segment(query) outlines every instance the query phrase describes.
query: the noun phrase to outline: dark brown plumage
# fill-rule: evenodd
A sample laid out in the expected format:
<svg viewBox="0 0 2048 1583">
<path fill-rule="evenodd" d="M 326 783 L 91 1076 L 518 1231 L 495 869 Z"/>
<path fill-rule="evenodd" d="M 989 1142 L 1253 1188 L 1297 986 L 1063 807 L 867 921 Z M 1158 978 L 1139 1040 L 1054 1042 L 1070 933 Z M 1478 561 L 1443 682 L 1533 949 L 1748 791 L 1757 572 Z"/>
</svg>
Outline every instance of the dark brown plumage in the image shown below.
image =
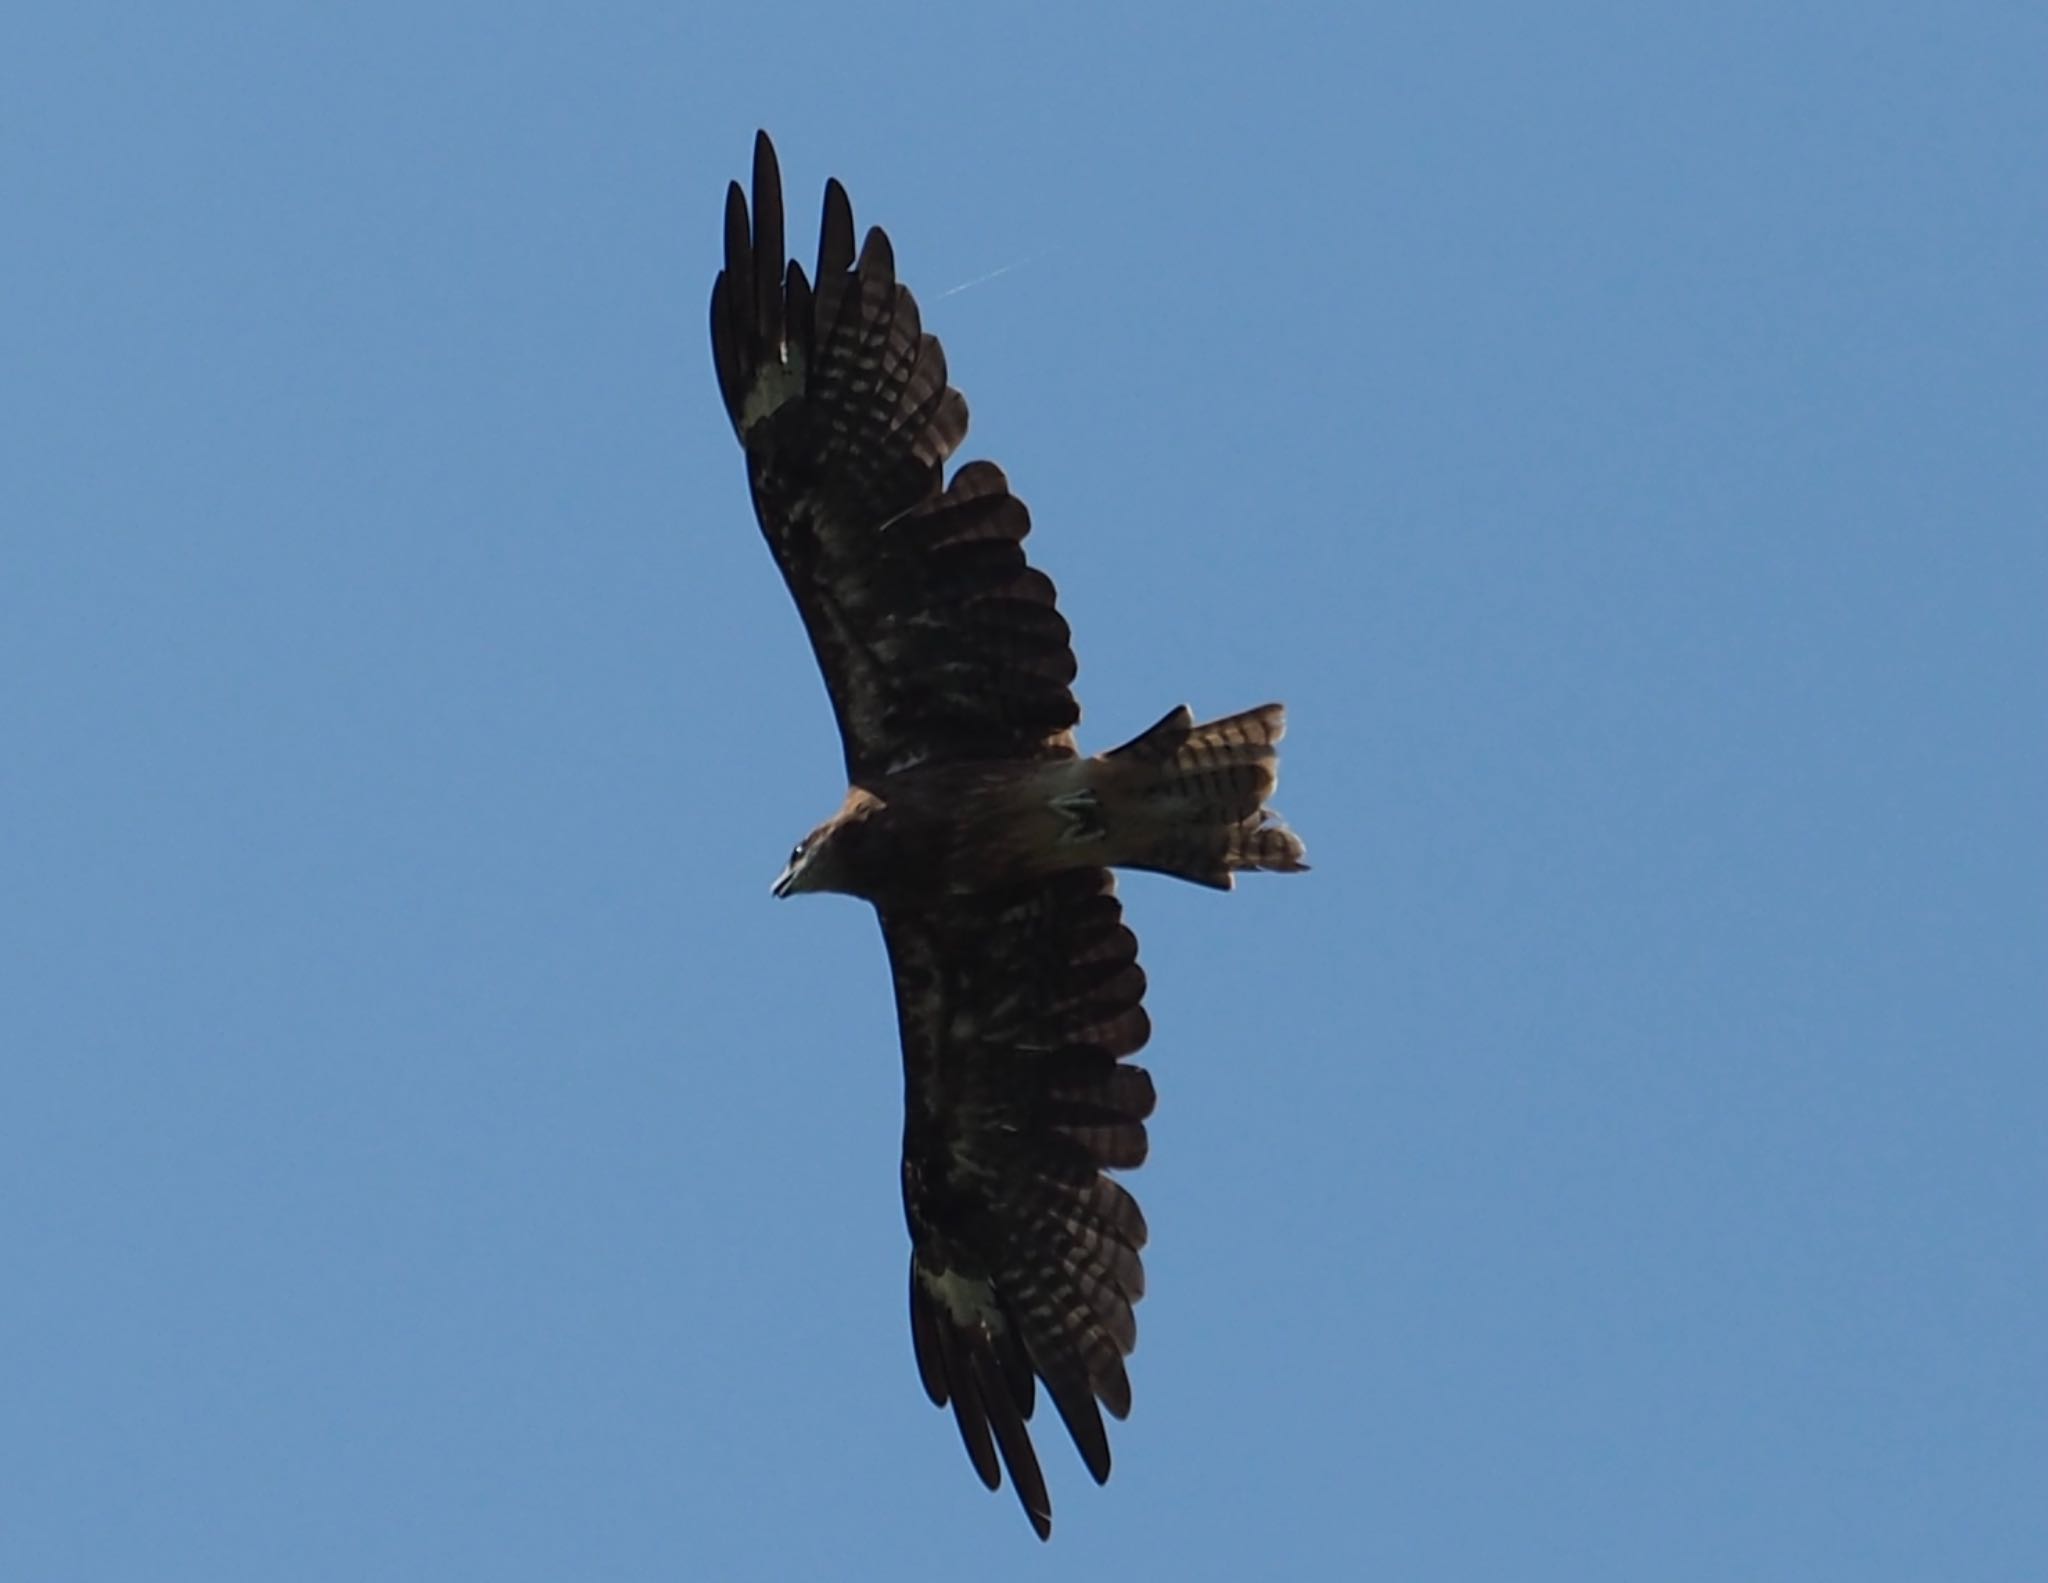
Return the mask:
<svg viewBox="0 0 2048 1583">
<path fill-rule="evenodd" d="M 1050 579 L 1025 561 L 1029 516 L 993 463 L 970 462 L 945 481 L 942 468 L 967 432 L 967 410 L 877 228 L 859 246 L 844 189 L 827 183 L 814 279 L 786 257 L 778 164 L 765 133 L 755 143 L 752 208 L 736 182 L 726 196 L 724 268 L 713 286 L 710 329 L 720 391 L 745 453 L 756 514 L 810 636 L 839 722 L 850 787 L 845 805 L 795 850 L 776 891 L 839 890 L 877 905 L 895 983 L 907 1089 L 902 1188 L 911 1241 L 911 1329 L 919 1375 L 933 1403 L 951 1407 L 972 1464 L 992 1490 L 1006 1470 L 1037 1533 L 1050 1534 L 1050 1504 L 1027 1426 L 1040 1382 L 1098 1483 L 1111 1469 L 1102 1411 L 1125 1416 L 1146 1228 L 1134 1199 L 1107 1173 L 1143 1163 L 1152 1080 L 1129 1060 L 1150 1036 L 1134 937 L 1123 922 L 1110 868 L 1145 867 L 1224 889 L 1242 869 L 1302 870 L 1302 846 L 1267 810 L 1285 717 L 1277 704 L 1199 726 L 1184 707 L 1115 752 L 1084 759 L 1075 750 L 1074 657 Z"/>
</svg>

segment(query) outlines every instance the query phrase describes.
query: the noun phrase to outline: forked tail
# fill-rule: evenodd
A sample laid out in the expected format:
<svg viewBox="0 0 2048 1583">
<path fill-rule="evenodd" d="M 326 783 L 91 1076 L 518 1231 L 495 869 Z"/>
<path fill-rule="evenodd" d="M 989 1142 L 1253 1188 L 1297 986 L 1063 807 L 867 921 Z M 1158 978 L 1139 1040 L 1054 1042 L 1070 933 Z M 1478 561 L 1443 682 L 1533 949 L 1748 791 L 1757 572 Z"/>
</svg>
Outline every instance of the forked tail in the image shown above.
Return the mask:
<svg viewBox="0 0 2048 1583">
<path fill-rule="evenodd" d="M 1102 757 L 1105 810 L 1118 865 L 1161 872 L 1220 889 L 1232 889 L 1234 871 L 1306 871 L 1304 844 L 1264 804 L 1278 783 L 1277 745 L 1285 730 L 1284 706 L 1274 703 L 1197 726 L 1187 706 L 1176 708 L 1143 734 Z"/>
</svg>

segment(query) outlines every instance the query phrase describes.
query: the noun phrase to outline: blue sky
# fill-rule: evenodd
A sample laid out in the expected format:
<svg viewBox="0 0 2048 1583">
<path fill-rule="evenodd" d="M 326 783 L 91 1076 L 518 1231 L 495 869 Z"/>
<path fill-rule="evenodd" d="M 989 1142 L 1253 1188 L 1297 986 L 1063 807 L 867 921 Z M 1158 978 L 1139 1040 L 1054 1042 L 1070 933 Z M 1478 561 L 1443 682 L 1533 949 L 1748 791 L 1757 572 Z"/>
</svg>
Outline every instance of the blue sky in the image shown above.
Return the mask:
<svg viewBox="0 0 2048 1583">
<path fill-rule="evenodd" d="M 423 5 L 40 7 L 0 22 L 0 1046 L 0 1575 L 28 1580 L 1366 1576 L 1407 1579 L 2021 1579 L 2047 1574 L 2045 670 L 2048 21 L 2025 5 L 1387 5 L 1346 9 Z M 878 932 L 858 903 L 767 897 L 788 845 L 838 800 L 838 754 L 821 685 L 751 519 L 704 343 L 722 194 L 760 124 L 776 133 L 799 223 L 832 173 L 891 235 L 976 416 L 966 451 L 1007 467 L 1076 630 L 1088 745 L 1111 746 L 1183 699 L 1209 714 L 1284 697 L 1292 719 L 1281 798 L 1317 869 L 1219 896 L 1140 875 L 1125 890 L 1153 988 L 1154 1155 L 1134 1184 L 1154 1226 L 1132 1414 L 1103 1492 L 1042 1423 L 1058 1526 L 1049 1549 L 976 1481 L 911 1366 L 897 1175 L 900 1075 Z"/>
</svg>

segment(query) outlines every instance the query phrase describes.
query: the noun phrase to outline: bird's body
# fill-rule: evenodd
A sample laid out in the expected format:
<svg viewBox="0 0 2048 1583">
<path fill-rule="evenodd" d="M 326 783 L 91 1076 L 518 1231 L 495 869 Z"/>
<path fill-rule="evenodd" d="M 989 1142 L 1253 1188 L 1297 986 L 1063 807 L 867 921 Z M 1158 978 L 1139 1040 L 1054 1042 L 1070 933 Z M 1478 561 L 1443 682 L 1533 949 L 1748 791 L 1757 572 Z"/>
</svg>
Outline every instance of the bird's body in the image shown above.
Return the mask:
<svg viewBox="0 0 2048 1583">
<path fill-rule="evenodd" d="M 1092 866 L 1063 839 L 1058 807 L 1068 799 L 1086 795 L 1087 760 L 994 762 L 921 766 L 850 787 L 840 811 L 806 838 L 794 880 L 783 892 L 829 890 L 861 897 L 881 907 L 919 905 L 1038 878 L 1065 867 Z"/>
<path fill-rule="evenodd" d="M 752 209 L 736 182 L 727 192 L 724 268 L 714 286 L 710 326 L 721 395 L 745 450 L 755 511 L 816 651 L 841 729 L 850 787 L 839 810 L 794 850 L 775 892 L 839 891 L 876 905 L 894 979 L 905 1069 L 904 1204 L 912 1240 L 911 1329 L 920 1378 L 934 1404 L 951 1406 L 975 1470 L 994 1489 L 1005 1467 L 1039 1536 L 1050 1534 L 1050 1503 L 1026 1426 L 1041 1382 L 1098 1483 L 1111 1465 L 1100 1409 L 1125 1416 L 1146 1226 L 1134 1200 L 1109 1173 L 1143 1163 L 1153 1086 L 1129 1059 L 1150 1037 L 1134 937 L 1123 923 L 1111 869 L 1146 868 L 1226 890 L 1241 870 L 1303 870 L 1302 844 L 1268 810 L 1285 716 L 1277 703 L 1200 725 L 1183 706 L 1119 749 L 1085 758 L 1075 748 L 1074 659 L 1051 581 L 1025 561 L 1029 516 L 992 463 L 942 470 L 967 430 L 966 408 L 878 229 L 855 254 L 851 208 L 837 182 L 828 183 L 814 280 L 785 258 L 779 169 L 765 133 L 756 141 Z"/>
<path fill-rule="evenodd" d="M 805 839 L 779 892 L 830 890 L 861 897 L 880 907 L 935 903 L 947 897 L 990 892 L 1067 872 L 1108 867 L 1149 868 L 1225 889 L 1238 869 L 1297 867 L 1300 844 L 1287 832 L 1263 826 L 1263 803 L 1275 780 L 1273 749 L 1283 722 L 1278 705 L 1196 729 L 1184 708 L 1123 749 L 1085 759 L 983 760 L 922 764 L 853 784 L 839 811 Z"/>
</svg>

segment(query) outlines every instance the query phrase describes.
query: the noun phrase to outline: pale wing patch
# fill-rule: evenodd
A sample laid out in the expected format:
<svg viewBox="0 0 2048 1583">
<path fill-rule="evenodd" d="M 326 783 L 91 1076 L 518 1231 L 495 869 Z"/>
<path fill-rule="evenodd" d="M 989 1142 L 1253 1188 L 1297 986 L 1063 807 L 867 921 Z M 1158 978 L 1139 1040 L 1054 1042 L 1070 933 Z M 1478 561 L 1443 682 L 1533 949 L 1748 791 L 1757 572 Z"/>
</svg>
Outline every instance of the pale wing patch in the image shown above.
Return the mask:
<svg viewBox="0 0 2048 1583">
<path fill-rule="evenodd" d="M 739 417 L 739 426 L 743 439 L 762 422 L 804 393 L 806 368 L 802 349 L 785 342 L 779 345 L 779 358 L 773 362 L 763 362 L 756 367 L 743 397 Z"/>
<path fill-rule="evenodd" d="M 994 1331 L 1002 1327 L 1003 1319 L 987 1280 L 967 1277 L 954 1270 L 948 1269 L 924 1277 L 927 1289 L 945 1308 L 950 1318 L 961 1327 L 979 1327 Z"/>
</svg>

